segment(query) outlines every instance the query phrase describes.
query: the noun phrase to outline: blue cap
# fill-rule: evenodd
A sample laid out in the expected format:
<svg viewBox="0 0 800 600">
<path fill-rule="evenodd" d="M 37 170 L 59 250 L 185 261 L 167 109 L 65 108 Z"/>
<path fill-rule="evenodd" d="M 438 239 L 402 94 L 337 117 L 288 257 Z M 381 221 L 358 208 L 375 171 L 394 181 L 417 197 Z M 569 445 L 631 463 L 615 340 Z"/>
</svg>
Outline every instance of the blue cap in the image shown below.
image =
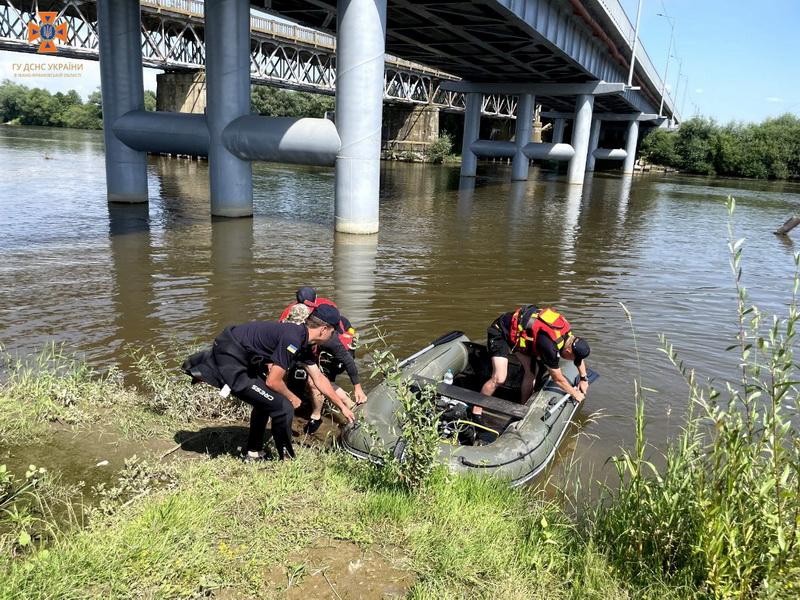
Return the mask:
<svg viewBox="0 0 800 600">
<path fill-rule="evenodd" d="M 343 333 L 341 325 L 341 316 L 339 311 L 335 306 L 328 304 L 323 304 L 316 307 L 310 316 L 315 317 L 328 324 L 334 327 L 335 331 L 339 333 Z"/>
<path fill-rule="evenodd" d="M 574 355 L 574 361 L 575 366 L 579 366 L 585 358 L 589 356 L 590 352 L 590 348 L 588 343 L 584 338 L 576 337 L 574 341 L 572 346 L 572 350 Z"/>
<path fill-rule="evenodd" d="M 315 289 L 311 287 L 300 287 L 296 293 L 297 302 L 313 306 L 316 302 L 317 294 Z"/>
</svg>

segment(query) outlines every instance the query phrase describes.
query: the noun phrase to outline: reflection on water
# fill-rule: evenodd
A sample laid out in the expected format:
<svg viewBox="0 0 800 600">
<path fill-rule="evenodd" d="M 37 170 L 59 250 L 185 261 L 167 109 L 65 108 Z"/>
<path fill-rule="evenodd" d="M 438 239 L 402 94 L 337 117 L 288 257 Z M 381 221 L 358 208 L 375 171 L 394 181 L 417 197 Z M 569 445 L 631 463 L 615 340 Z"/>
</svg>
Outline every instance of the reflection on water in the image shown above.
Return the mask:
<svg viewBox="0 0 800 600">
<path fill-rule="evenodd" d="M 376 260 L 378 245 L 378 235 L 356 235 L 338 233 L 334 235 L 333 253 L 334 269 L 334 289 L 333 296 L 347 318 L 363 330 L 367 329 L 372 325 L 377 325 L 380 315 L 376 314 L 374 299 L 376 272 Z"/>
<path fill-rule="evenodd" d="M 409 354 L 443 332 L 457 328 L 482 341 L 488 324 L 499 314 L 525 302 L 557 305 L 592 344 L 591 364 L 603 377 L 592 389 L 585 411 L 602 409 L 609 417 L 588 426 L 599 440 L 578 444 L 577 452 L 601 460 L 632 437 L 632 380 L 639 372 L 651 391 L 647 404 L 652 434 L 660 441 L 677 431 L 686 391 L 658 349 L 658 333 L 667 333 L 685 360 L 703 376 L 719 378 L 735 373 L 736 359 L 723 351 L 735 335 L 735 294 L 728 264 L 725 196 L 737 195 L 736 236 L 746 238 L 744 279 L 754 298 L 766 311 L 783 311 L 791 290 L 793 243 L 771 233 L 799 208 L 800 185 L 658 176 L 626 178 L 594 173 L 583 188 L 564 185 L 563 177 L 534 167 L 530 182 L 511 182 L 508 166 L 481 166 L 478 178 L 460 179 L 458 167 L 389 163 L 382 164 L 381 233 L 375 236 L 333 235 L 333 169 L 266 164 L 254 165 L 254 219 L 216 220 L 209 216 L 207 163 L 154 157 L 149 160 L 150 205 L 110 206 L 106 203 L 101 135 L 93 133 L 30 128 L 1 128 L 0 235 L 0 341 L 11 351 L 29 351 L 55 339 L 82 353 L 94 364 L 124 363 L 122 346 L 150 344 L 166 350 L 173 340 L 208 340 L 230 323 L 276 317 L 300 285 L 313 285 L 333 299 L 362 331 L 379 323 L 400 355 Z M 632 312 L 640 355 L 636 358 L 632 332 L 620 304 Z"/>
</svg>

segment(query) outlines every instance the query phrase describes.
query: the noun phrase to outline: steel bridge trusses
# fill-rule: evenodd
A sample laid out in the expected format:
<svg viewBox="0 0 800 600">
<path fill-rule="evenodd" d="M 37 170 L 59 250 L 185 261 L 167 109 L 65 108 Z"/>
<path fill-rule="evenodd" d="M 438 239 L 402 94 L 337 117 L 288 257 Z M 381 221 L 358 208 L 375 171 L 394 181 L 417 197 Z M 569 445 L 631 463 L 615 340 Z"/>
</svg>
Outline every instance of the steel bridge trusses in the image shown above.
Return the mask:
<svg viewBox="0 0 800 600">
<path fill-rule="evenodd" d="M 318 93 L 335 94 L 336 75 L 335 38 L 327 34 L 258 16 L 251 20 L 251 77 L 253 82 Z M 142 33 L 141 37 L 142 57 L 144 66 L 172 71 L 196 71 L 205 67 L 205 52 L 203 3 L 196 0 L 141 0 Z M 71 58 L 97 60 L 99 56 L 95 3 L 90 0 L 68 0 L 62 3 L 43 0 L 0 0 L 0 49 L 34 53 L 35 46 L 27 42 L 27 25 L 40 10 L 54 10 L 68 25 L 68 43 L 59 46 L 59 54 Z M 443 90 L 441 84 L 458 78 L 387 55 L 384 78 L 384 99 L 391 102 L 434 106 L 447 111 L 462 112 L 466 109 L 463 93 Z M 483 97 L 483 115 L 504 118 L 515 118 L 517 97 L 496 94 Z"/>
</svg>

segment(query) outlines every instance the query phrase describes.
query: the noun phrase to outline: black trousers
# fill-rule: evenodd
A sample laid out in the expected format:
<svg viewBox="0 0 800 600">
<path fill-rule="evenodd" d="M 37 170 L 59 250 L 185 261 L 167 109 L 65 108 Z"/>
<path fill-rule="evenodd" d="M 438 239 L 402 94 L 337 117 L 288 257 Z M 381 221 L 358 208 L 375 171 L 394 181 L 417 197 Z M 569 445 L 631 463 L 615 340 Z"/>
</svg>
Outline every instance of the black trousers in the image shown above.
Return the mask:
<svg viewBox="0 0 800 600">
<path fill-rule="evenodd" d="M 216 338 L 211 353 L 213 360 L 223 382 L 229 386 L 236 397 L 253 406 L 247 445 L 247 451 L 263 451 L 266 426 L 268 419 L 272 418 L 272 433 L 280 460 L 286 455 L 293 458 L 295 454 L 292 445 L 292 435 L 291 426 L 294 415 L 294 408 L 286 396 L 269 387 L 259 373 L 261 365 L 254 365 L 248 353 L 235 339 L 228 328 Z"/>
</svg>

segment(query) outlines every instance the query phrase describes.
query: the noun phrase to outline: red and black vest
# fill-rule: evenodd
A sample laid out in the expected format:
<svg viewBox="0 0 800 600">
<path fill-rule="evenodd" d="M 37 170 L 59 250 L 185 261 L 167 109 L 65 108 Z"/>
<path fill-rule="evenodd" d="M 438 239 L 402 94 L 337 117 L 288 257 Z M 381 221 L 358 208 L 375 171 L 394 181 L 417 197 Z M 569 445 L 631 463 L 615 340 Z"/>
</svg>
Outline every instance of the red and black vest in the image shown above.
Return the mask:
<svg viewBox="0 0 800 600">
<path fill-rule="evenodd" d="M 558 351 L 562 349 L 568 337 L 572 336 L 571 326 L 561 313 L 552 308 L 546 308 L 540 309 L 531 305 L 524 305 L 513 313 L 509 332 L 513 350 L 522 349 L 527 349 L 530 342 L 530 350 L 537 355 L 535 344 L 538 333 L 544 331 L 555 344 Z"/>
</svg>

